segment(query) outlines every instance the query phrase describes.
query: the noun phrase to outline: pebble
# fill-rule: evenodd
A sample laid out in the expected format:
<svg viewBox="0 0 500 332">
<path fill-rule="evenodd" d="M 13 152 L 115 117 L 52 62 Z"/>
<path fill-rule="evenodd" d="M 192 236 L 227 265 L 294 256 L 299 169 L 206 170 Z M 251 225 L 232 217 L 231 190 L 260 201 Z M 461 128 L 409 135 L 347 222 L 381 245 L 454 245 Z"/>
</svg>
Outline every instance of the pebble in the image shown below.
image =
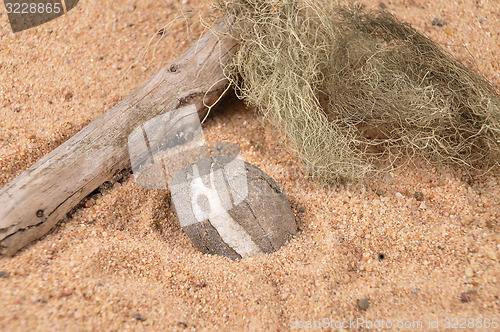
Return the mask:
<svg viewBox="0 0 500 332">
<path fill-rule="evenodd" d="M 454 30 L 452 28 L 448 27 L 444 29 L 444 31 L 447 35 L 452 36 L 454 32 Z"/>
<path fill-rule="evenodd" d="M 73 93 L 71 92 L 67 92 L 69 93 L 66 93 L 64 98 L 66 102 L 70 101 L 73 97 Z"/>
<path fill-rule="evenodd" d="M 414 194 L 414 198 L 418 201 L 422 201 L 424 200 L 424 196 L 422 192 L 415 192 Z"/>
<path fill-rule="evenodd" d="M 362 310 L 367 310 L 369 306 L 369 301 L 365 298 L 363 298 L 358 300 L 358 307 Z"/>
<path fill-rule="evenodd" d="M 67 297 L 72 295 L 73 294 L 73 290 L 68 288 L 67 288 L 62 290 L 59 297 L 61 298 L 63 297 Z"/>
<path fill-rule="evenodd" d="M 172 181 L 172 200 L 180 225 L 196 247 L 203 253 L 215 254 L 235 259 L 255 256 L 276 251 L 291 239 L 297 232 L 297 224 L 286 195 L 276 182 L 261 170 L 255 166 L 243 161 L 238 162 L 226 156 L 217 156 L 209 158 L 204 158 L 180 171 Z M 219 209 L 224 212 L 219 215 L 212 209 Z M 206 180 L 209 175 L 209 184 L 205 184 Z"/>
<path fill-rule="evenodd" d="M 460 294 L 460 300 L 465 303 L 473 301 L 475 297 L 475 291 L 468 291 Z"/>
<path fill-rule="evenodd" d="M 10 274 L 4 271 L 0 271 L 0 278 L 9 278 L 10 276 Z"/>
<path fill-rule="evenodd" d="M 446 23 L 445 21 L 439 18 L 433 18 L 431 22 L 432 25 L 435 26 L 441 27 L 445 25 Z"/>
<path fill-rule="evenodd" d="M 93 200 L 88 200 L 84 203 L 84 206 L 85 208 L 89 208 L 93 206 L 94 204 Z"/>
<path fill-rule="evenodd" d="M 147 318 L 143 315 L 138 313 L 139 314 L 135 314 L 134 317 L 136 320 L 141 321 L 145 321 L 146 319 Z"/>
</svg>

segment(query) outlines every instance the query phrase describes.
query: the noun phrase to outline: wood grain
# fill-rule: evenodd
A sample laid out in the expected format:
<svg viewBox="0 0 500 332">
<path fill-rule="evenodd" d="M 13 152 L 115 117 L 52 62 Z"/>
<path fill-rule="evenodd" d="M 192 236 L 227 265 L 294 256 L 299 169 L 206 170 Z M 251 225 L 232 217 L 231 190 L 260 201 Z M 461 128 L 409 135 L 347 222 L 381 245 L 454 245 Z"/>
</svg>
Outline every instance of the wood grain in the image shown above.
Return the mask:
<svg viewBox="0 0 500 332">
<path fill-rule="evenodd" d="M 237 49 L 237 41 L 218 32 L 224 31 L 224 25 L 220 24 L 203 36 L 188 50 L 153 76 L 145 83 L 99 118 L 36 163 L 11 182 L 0 189 L 0 256 L 12 255 L 22 248 L 45 234 L 77 204 L 100 185 L 123 169 L 130 167 L 127 140 L 132 130 L 146 121 L 154 117 L 187 104 L 195 104 L 200 115 L 206 114 L 206 105 L 212 104 L 222 95 L 228 83 L 223 74 L 222 69 Z"/>
</svg>

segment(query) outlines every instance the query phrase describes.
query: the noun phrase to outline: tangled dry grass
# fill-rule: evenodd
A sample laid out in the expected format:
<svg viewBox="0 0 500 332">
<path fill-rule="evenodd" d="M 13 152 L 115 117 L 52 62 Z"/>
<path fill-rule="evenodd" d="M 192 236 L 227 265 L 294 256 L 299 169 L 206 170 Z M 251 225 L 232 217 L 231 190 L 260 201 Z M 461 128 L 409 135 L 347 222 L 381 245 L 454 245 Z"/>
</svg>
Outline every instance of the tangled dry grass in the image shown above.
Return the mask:
<svg viewBox="0 0 500 332">
<path fill-rule="evenodd" d="M 231 22 L 232 32 L 240 42 L 240 48 L 231 65 L 225 69 L 227 77 L 233 82 L 239 96 L 262 111 L 285 135 L 312 175 L 326 184 L 362 180 L 368 173 L 399 165 L 417 155 L 434 162 L 459 164 L 469 169 L 499 164 L 500 154 L 500 98 L 493 86 L 480 75 L 457 61 L 437 44 L 408 25 L 399 21 L 387 12 L 365 12 L 359 8 L 328 0 L 301 1 L 291 0 L 223 0 L 215 5 Z"/>
</svg>

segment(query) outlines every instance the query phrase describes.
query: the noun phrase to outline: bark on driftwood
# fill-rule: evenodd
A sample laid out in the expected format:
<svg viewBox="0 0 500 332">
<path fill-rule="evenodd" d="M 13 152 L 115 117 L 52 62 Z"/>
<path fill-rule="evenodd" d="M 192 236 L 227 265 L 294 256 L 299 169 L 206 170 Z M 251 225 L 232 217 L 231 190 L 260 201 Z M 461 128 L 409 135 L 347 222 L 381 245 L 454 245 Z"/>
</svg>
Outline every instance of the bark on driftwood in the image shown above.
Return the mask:
<svg viewBox="0 0 500 332">
<path fill-rule="evenodd" d="M 77 134 L 47 155 L 11 182 L 0 189 L 0 256 L 12 255 L 22 248 L 45 234 L 77 204 L 90 193 L 121 170 L 130 167 L 127 140 L 130 133 L 139 125 L 156 116 L 187 104 L 195 104 L 200 115 L 206 112 L 204 105 L 212 105 L 224 91 L 227 83 L 222 72 L 222 66 L 227 63 L 237 48 L 237 42 L 232 38 L 209 31 L 188 50 L 153 76 L 143 85 Z M 225 27 L 220 23 L 213 31 L 221 31 Z"/>
</svg>

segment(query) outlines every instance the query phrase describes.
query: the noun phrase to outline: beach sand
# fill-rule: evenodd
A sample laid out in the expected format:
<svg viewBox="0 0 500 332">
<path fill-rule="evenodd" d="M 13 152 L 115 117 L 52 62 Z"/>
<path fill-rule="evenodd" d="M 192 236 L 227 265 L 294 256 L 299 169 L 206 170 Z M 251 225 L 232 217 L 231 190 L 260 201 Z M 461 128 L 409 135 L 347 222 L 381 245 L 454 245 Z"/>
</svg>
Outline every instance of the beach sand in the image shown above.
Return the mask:
<svg viewBox="0 0 500 332">
<path fill-rule="evenodd" d="M 237 102 L 229 102 L 212 114 L 203 126 L 207 141 L 230 141 L 241 146 L 243 157 L 276 180 L 288 196 L 301 231 L 291 242 L 273 254 L 235 261 L 199 253 L 179 226 L 166 191 L 139 188 L 131 177 L 98 195 L 60 224 L 49 234 L 11 258 L 0 258 L 0 331 L 166 331 L 259 330 L 282 331 L 319 320 L 333 331 L 367 329 L 367 322 L 414 330 L 434 330 L 445 330 L 448 324 L 472 324 L 479 330 L 494 319 L 500 325 L 500 252 L 500 177 L 497 172 L 471 178 L 460 168 L 416 163 L 362 184 L 326 189 L 302 174 L 299 160 L 292 155 L 274 129 L 257 112 Z M 3 7 L 0 11 L 0 186 L 5 185 L 31 165 L 105 112 L 195 41 L 203 30 L 197 23 L 188 31 L 186 21 L 176 21 L 161 40 L 155 33 L 184 10 L 208 8 L 196 1 L 127 1 L 82 1 L 66 15 L 34 29 L 12 34 Z M 481 71 L 500 90 L 500 4 L 496 1 L 441 1 L 397 0 L 380 2 L 365 0 L 367 8 L 385 7 L 439 43 L 456 57 Z M 434 18 L 442 20 L 440 26 L 431 24 Z M 151 39 L 156 48 L 146 47 Z"/>
</svg>

